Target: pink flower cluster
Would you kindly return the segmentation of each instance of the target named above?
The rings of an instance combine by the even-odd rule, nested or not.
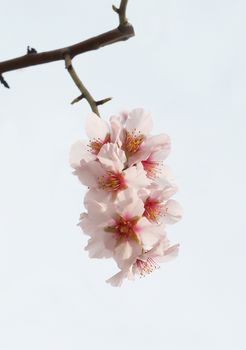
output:
[[[166,225],[176,223],[182,216],[181,208],[177,201],[170,198],[177,190],[173,177],[167,166],[163,164],[170,151],[170,138],[165,134],[151,136],[152,122],[151,115],[142,109],[135,109],[130,112],[123,112],[118,115],[111,117],[109,124],[92,113],[88,118],[86,124],[86,132],[90,141],[78,141],[72,146],[70,156],[70,164],[81,183],[89,188],[84,201],[87,212],[81,214],[79,226],[90,237],[86,248],[91,258],[113,258],[121,271],[106,281],[114,286],[120,286],[124,278],[133,279],[135,275],[144,276],[158,267],[158,263],[166,261],[178,254],[178,244],[171,246],[165,232]]]

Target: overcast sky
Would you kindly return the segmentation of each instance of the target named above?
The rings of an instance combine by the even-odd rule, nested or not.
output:
[[[129,0],[128,16],[136,31],[136,38],[79,56],[73,62],[82,80],[97,99],[113,96],[114,100],[100,109],[104,119],[123,109],[142,107],[152,112],[156,132],[166,132],[172,137],[173,149],[167,163],[173,168],[180,190],[175,198],[182,204],[185,213],[183,221],[168,229],[169,239],[181,243],[180,256],[150,276],[132,283],[127,281],[120,289],[110,287],[103,281],[117,271],[113,261],[90,260],[83,248],[87,239],[76,225],[81,211],[84,192],[68,165],[69,146],[78,139],[84,138],[84,121],[90,110],[85,101],[72,107],[69,102],[78,95],[78,91],[61,62],[26,69],[4,74],[12,89],[8,90],[0,86],[0,162],[0,350],[66,350],[97,349],[120,350],[126,349],[187,350],[245,350],[245,296],[246,292],[245,275],[245,235],[246,231],[245,218],[246,179],[245,150],[246,107],[245,90],[246,77],[245,20],[246,3],[242,0],[159,0],[153,1]],[[72,44],[117,26],[117,17],[111,9],[111,0],[90,1],[74,0],[69,2],[51,1],[10,0],[1,2],[1,20],[0,61],[25,54],[27,45],[43,51]]]

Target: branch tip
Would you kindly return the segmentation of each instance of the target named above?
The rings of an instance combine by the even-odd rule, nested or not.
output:
[[[4,84],[4,87],[9,89],[11,87],[9,85],[2,75],[0,73],[0,82],[3,86]]]
[[[96,101],[96,104],[97,106],[102,105],[112,100],[114,98],[111,97],[106,98],[101,100]]]
[[[82,100],[85,96],[82,94],[81,95],[74,99],[71,103],[71,105],[72,105]]]
[[[114,5],[112,5],[112,7],[113,11],[115,11],[118,15],[119,13],[119,8],[118,8]]]

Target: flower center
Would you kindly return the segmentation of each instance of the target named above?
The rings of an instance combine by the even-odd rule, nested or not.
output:
[[[153,180],[154,179],[156,178],[161,171],[160,167],[162,164],[162,162],[155,161],[151,161],[149,157],[148,159],[141,162],[143,166],[145,171],[146,171],[148,177]]]
[[[139,134],[135,135],[137,134],[133,131],[132,133],[129,133],[127,130],[126,132],[125,139],[124,143],[123,148],[128,156],[130,156],[138,151],[140,146],[142,143],[144,139],[144,135],[139,133]]]
[[[137,230],[136,225],[139,219],[139,217],[134,217],[130,219],[127,219],[120,216],[118,216],[114,225],[105,228],[105,231],[108,232],[115,233],[116,235],[117,240],[121,242],[123,240],[133,240],[140,244],[139,239],[136,232]]]
[[[103,145],[110,142],[110,134],[107,134],[104,140],[102,140],[99,138],[90,140],[89,143],[88,148],[89,146],[89,150],[92,154],[97,155],[100,151]]]
[[[143,277],[147,275],[148,274],[152,273],[155,269],[159,268],[159,265],[151,258],[149,258],[145,261],[138,259],[136,260],[135,264],[134,264],[137,270],[141,277]]]
[[[158,223],[158,219],[162,216],[165,215],[164,210],[164,205],[163,205],[157,200],[153,198],[149,197],[148,197],[145,202],[144,205],[145,210],[143,215],[149,220],[149,221]]]
[[[121,173],[108,172],[106,176],[102,176],[102,177],[98,179],[99,187],[104,190],[111,192],[116,192],[127,188],[125,181],[124,175]]]

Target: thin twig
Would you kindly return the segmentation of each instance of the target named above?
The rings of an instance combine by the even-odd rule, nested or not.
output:
[[[80,101],[84,98],[84,96],[82,93],[81,95],[74,99],[71,103],[71,105],[72,105]]]
[[[82,82],[75,71],[72,65],[72,61],[70,56],[66,54],[65,59],[65,65],[68,72],[76,85],[81,92],[83,97],[87,100],[93,112],[100,116],[97,106],[96,102]]]
[[[65,66],[72,79],[82,94],[74,100],[73,100],[71,104],[73,104],[79,101],[84,98],[85,99],[86,99],[90,106],[93,112],[99,116],[100,118],[100,114],[97,106],[104,104],[108,102],[112,99],[111,97],[103,99],[104,100],[95,101],[91,94],[90,93],[80,79],[73,66],[72,63],[71,57],[67,54],[65,57]]]
[[[100,100],[96,101],[96,104],[97,106],[102,105],[112,100],[112,97],[110,97]]]
[[[0,75],[0,83],[4,85],[6,88],[10,88],[10,87],[7,82],[1,74]]]
[[[128,2],[128,0],[122,0],[120,4],[120,6],[118,9],[114,4],[112,7],[115,12],[119,15],[119,21],[120,23],[119,28],[121,28],[125,26],[128,22],[126,15],[126,10]]]

